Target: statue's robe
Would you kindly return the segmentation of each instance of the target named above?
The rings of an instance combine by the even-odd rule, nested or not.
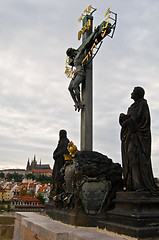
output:
[[[62,167],[63,167],[65,162],[64,158],[64,154],[68,155],[67,145],[68,147],[69,139],[68,141],[67,137],[62,137],[59,141],[57,147],[53,153],[53,157],[55,161],[54,164],[52,176],[53,180],[53,187],[51,195],[55,196],[56,195],[61,193],[62,189],[62,183],[61,175],[60,171]]]
[[[128,109],[128,111],[123,120],[121,126],[123,125],[121,132],[122,150],[123,174],[127,190],[144,191],[150,191],[154,195],[159,195],[159,189],[156,185],[154,181],[151,164],[151,140],[150,121],[150,117],[149,108],[146,99],[140,99],[132,104]]]

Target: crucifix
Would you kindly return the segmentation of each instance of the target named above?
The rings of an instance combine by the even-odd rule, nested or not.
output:
[[[116,26],[117,18],[117,14],[112,12],[109,8],[105,15],[106,19],[93,31],[93,18],[92,14],[97,10],[90,5],[84,12],[78,20],[83,22],[83,27],[78,33],[79,41],[82,35],[82,44],[78,49],[68,48],[66,52],[67,56],[66,65],[66,69],[65,73],[71,78],[69,89],[72,98],[74,102],[75,111],[81,112],[81,151],[92,151],[93,141],[93,72],[93,59],[101,46],[103,40],[106,36],[113,37]],[[67,66],[70,65],[71,69]]]

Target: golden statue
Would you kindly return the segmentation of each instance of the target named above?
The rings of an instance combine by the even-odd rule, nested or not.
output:
[[[64,159],[67,160],[71,160],[74,156],[75,158],[75,156],[77,152],[77,146],[75,145],[74,144],[72,141],[68,143],[67,151],[68,150],[69,151],[69,155],[64,154]]]

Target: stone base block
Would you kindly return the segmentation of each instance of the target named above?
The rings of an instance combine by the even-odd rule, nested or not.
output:
[[[69,210],[70,211],[65,210],[61,210],[53,208],[51,210],[51,208],[49,209],[45,209],[45,213],[53,219],[68,224],[75,226],[93,227],[97,227],[98,225],[98,221],[106,220],[104,219],[107,217],[103,216],[99,216],[99,215],[94,216],[88,215],[85,213],[81,211],[78,212]]]
[[[107,212],[106,221],[100,221],[99,227],[108,229],[107,230],[115,232],[119,234],[124,234],[139,239],[148,238],[152,239],[155,238],[159,238],[159,197],[152,197],[149,192],[118,192],[115,201],[115,208],[112,210]]]

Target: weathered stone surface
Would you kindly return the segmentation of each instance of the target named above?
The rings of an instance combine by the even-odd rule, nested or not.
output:
[[[97,231],[91,230],[88,228],[82,228],[84,229],[80,229],[75,231],[71,233],[70,232],[69,239],[70,240],[119,240],[119,239],[121,240],[121,238],[116,236],[110,235],[106,233],[99,232]]]
[[[98,226],[98,220],[104,219],[107,211],[113,208],[114,204],[113,200],[115,197],[117,191],[121,190],[122,186],[122,171],[121,167],[119,163],[115,163],[109,158],[107,156],[95,151],[78,151],[74,158],[66,162],[61,171],[61,175],[64,182],[62,183],[63,191],[54,198],[50,199],[51,201],[45,207],[45,213],[55,220],[59,220],[65,223],[77,226],[89,226],[93,227]]]
[[[1,235],[0,236],[1,238],[0,239],[6,239],[11,240],[13,236],[14,226],[15,225],[2,225],[0,226],[1,230]]]
[[[13,238],[14,224],[14,216],[7,215],[9,216],[4,215],[0,215],[0,239],[4,239],[11,240]]]
[[[34,232],[30,231],[30,229],[24,228],[23,231],[23,235],[22,239],[25,240],[33,240],[31,239],[38,240],[47,240],[47,239],[42,237]]]
[[[121,189],[122,181],[122,172],[120,164],[114,163],[111,159],[104,155],[100,153],[92,151],[79,151],[75,157],[71,160],[66,162],[64,166],[61,170],[62,178],[65,180],[62,184],[63,188],[63,192],[57,195],[53,206],[57,209],[71,209],[85,211],[86,214],[91,215],[96,215],[101,213],[105,209],[106,211],[111,208],[113,204],[113,200],[117,191]]]
[[[113,234],[109,234],[108,232],[104,231],[99,231],[98,229],[82,228],[73,227],[56,221],[51,220],[50,218],[36,213],[30,213],[23,212],[15,214],[16,222],[18,221],[18,224],[15,224],[14,235],[14,236],[13,240],[99,240],[110,240],[129,239],[126,237],[121,237],[117,235]]]
[[[146,238],[155,239],[159,239],[159,197],[153,197],[150,192],[118,192],[115,201],[115,208],[112,210],[107,212],[107,218],[105,221],[101,221],[100,227],[104,227],[108,230],[115,232],[119,234],[123,234],[140,239]]]
[[[68,234],[69,232],[74,230],[74,227],[72,227],[50,220],[50,218],[34,213],[16,213],[16,218],[19,222],[19,223],[15,225],[14,233],[14,237],[13,240],[31,240],[35,239],[44,240],[52,240],[56,239],[57,240],[61,240],[68,239]]]
[[[14,224],[14,216],[6,215],[0,215],[0,224],[4,224],[2,225],[7,224],[9,225]]]

